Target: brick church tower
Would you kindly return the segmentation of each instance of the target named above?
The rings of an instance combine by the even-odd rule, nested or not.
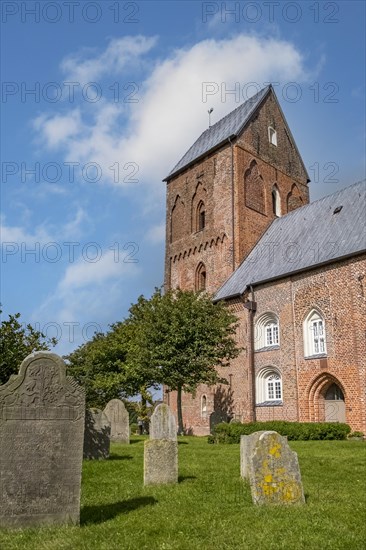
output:
[[[272,86],[267,86],[204,132],[180,160],[167,177],[166,218],[165,289],[174,288],[204,290],[214,294],[248,255],[273,220],[309,202],[308,184],[309,180],[307,172]],[[185,395],[183,399],[183,416],[187,426],[200,426],[201,404],[193,395]],[[169,394],[166,398],[174,409],[175,399]],[[194,433],[209,433],[206,425]]]

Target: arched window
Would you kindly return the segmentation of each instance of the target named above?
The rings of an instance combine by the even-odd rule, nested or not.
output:
[[[308,357],[316,355],[322,355],[326,354],[326,340],[325,323],[323,318],[318,311],[312,310],[305,320],[303,329],[304,335],[304,351],[305,357]]]
[[[184,204],[182,200],[179,195],[177,195],[171,213],[170,241],[173,242],[183,237],[185,232],[185,226],[184,222],[185,218],[185,214],[184,210],[185,210]]]
[[[325,394],[325,400],[337,400],[344,401],[344,395],[341,388],[335,383],[334,383],[330,385]]]
[[[201,262],[198,266],[196,270],[196,279],[195,283],[196,291],[202,291],[206,289],[207,280],[206,275],[206,270],[205,265]]]
[[[255,160],[252,160],[250,164],[248,169],[245,171],[244,176],[245,202],[246,206],[262,214],[265,214],[265,196],[264,181],[257,164]]]
[[[282,403],[283,396],[282,387],[282,381],[280,373],[276,368],[272,367],[266,367],[259,372],[256,379],[256,404],[262,404],[268,402],[271,404],[275,403],[278,404]]]
[[[272,206],[273,214],[274,214],[278,217],[282,216],[281,215],[281,205],[280,194],[277,185],[275,184],[272,189]]]
[[[205,206],[203,201],[200,201],[197,207],[196,220],[196,231],[200,231],[204,229],[206,221],[205,212]]]
[[[206,416],[207,414],[207,399],[206,395],[203,395],[201,399],[201,414],[202,416]]]
[[[270,312],[266,312],[260,316],[256,322],[255,327],[255,349],[258,350],[264,348],[271,347],[279,345],[279,324],[278,319],[276,315]]]
[[[298,208],[302,206],[303,206],[303,201],[299,190],[296,184],[293,184],[290,192],[287,197],[287,211],[289,212]]]
[[[268,135],[269,141],[272,145],[277,146],[277,133],[275,129],[273,127],[269,126],[268,129]]]

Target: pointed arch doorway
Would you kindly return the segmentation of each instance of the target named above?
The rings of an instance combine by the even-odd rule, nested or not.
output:
[[[324,397],[324,401],[325,407],[324,406],[325,418],[325,422],[346,422],[346,415],[344,395],[342,390],[339,385],[334,382],[326,389]]]
[[[346,422],[346,403],[347,399],[345,393],[344,387],[339,380],[331,374],[325,372],[320,375],[314,380],[309,389],[309,421],[316,422]]]

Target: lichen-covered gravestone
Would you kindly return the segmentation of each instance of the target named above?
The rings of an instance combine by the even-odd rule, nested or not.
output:
[[[130,444],[129,414],[124,404],[121,400],[117,399],[113,399],[105,406],[104,412],[108,418],[111,424],[111,441],[118,442],[124,444]]]
[[[175,418],[170,409],[166,404],[160,404],[156,408],[151,418],[150,429],[150,440],[144,442],[144,485],[178,483],[178,451],[177,432]]]
[[[109,457],[110,449],[110,437],[111,429],[109,420],[102,410],[95,408],[86,410],[85,417],[84,448],[83,453],[84,459],[89,459],[93,460],[106,459]]]
[[[241,443],[245,458],[242,462],[242,474],[249,479],[253,503],[258,504],[301,504],[305,502],[297,454],[290,449],[286,438],[273,431],[255,432]]]
[[[66,375],[66,365],[60,357],[50,352],[35,352],[23,361],[17,376],[11,376],[8,382],[0,388],[0,527],[13,527],[17,528],[38,526],[46,524],[78,524],[80,516],[80,493],[83,446],[85,399],[84,393],[75,380]]]

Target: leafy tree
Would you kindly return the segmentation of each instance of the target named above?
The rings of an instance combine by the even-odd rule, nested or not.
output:
[[[136,394],[138,390],[138,380],[131,377],[128,372],[128,366],[126,362],[129,338],[128,333],[129,329],[122,323],[117,323],[111,326],[111,330],[105,334],[101,333],[95,334],[91,341],[87,342],[65,357],[68,364],[68,374],[72,375],[84,388],[86,392],[86,401],[89,407],[103,407],[111,399],[124,397]]]
[[[230,360],[236,357],[239,353],[234,337],[237,326],[237,319],[222,302],[214,304],[209,294],[178,290],[170,291],[163,295],[161,290],[157,289],[149,301],[141,296],[136,304],[130,308],[130,315],[125,324],[134,330],[130,331],[129,361],[132,366],[131,372],[136,372],[149,385],[163,383],[177,392],[178,432],[183,434],[182,391],[193,393],[199,384],[204,383],[209,385],[228,382],[221,378],[216,368],[227,366]]]
[[[36,330],[29,324],[20,323],[20,312],[13,315],[9,315],[9,320],[1,320],[0,333],[0,385],[6,383],[11,375],[18,373],[21,362],[30,354],[35,351],[50,350],[50,347],[56,345],[58,341],[54,338],[49,339],[41,332]]]

